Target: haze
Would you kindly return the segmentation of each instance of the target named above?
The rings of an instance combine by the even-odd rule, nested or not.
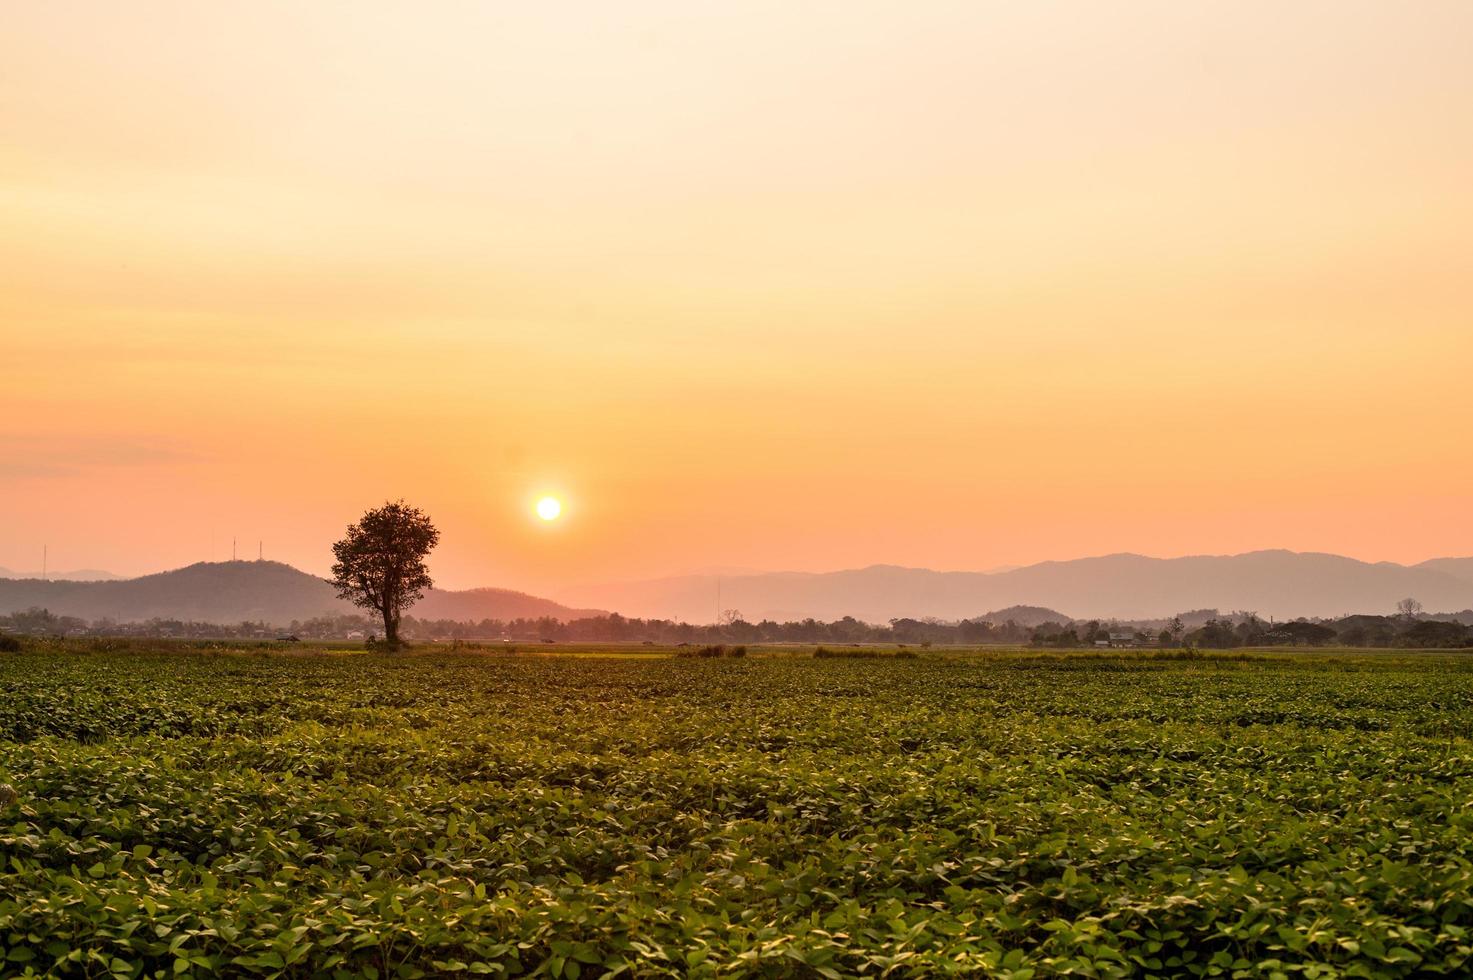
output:
[[[1473,362],[1473,4],[1445,3],[1131,3],[107,4],[11,2],[0,7],[0,406],[0,566],[98,567],[129,575],[241,552],[324,572],[330,543],[365,508],[402,495],[434,515],[444,534],[431,566],[446,587],[498,584],[535,590],[723,565],[815,571],[885,562],[967,570],[1126,550],[1164,556],[1284,547],[1406,562],[1473,551],[1470,366]],[[535,519],[533,502],[550,493],[565,504],[555,525]]]

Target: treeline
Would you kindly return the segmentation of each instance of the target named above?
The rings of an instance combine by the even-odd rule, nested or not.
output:
[[[1354,647],[1406,648],[1452,648],[1473,647],[1473,628],[1456,617],[1354,615],[1335,620],[1268,623],[1250,614],[1236,620],[1215,618],[1182,636],[1183,644],[1201,648],[1222,649],[1245,646],[1332,645]]]
[[[1456,617],[1356,615],[1336,620],[1266,621],[1251,613],[1220,614],[1202,609],[1168,621],[1124,623],[1115,621],[1046,622],[1032,627],[1009,619],[999,624],[983,619],[956,621],[900,618],[883,625],[865,623],[850,617],[827,623],[816,620],[748,622],[738,618],[716,625],[699,625],[669,620],[629,618],[616,614],[561,621],[551,617],[473,622],[403,618],[403,635],[414,642],[590,642],[745,645],[771,643],[949,645],[1027,645],[1058,648],[1089,647],[1185,647],[1215,649],[1267,646],[1320,646],[1453,648],[1473,646],[1473,614]],[[0,617],[0,633],[26,635],[163,637],[205,639],[369,640],[376,638],[376,621],[360,615],[345,615],[294,621],[284,628],[260,622],[221,624],[165,619],[120,623],[109,620],[89,622],[37,608]]]
[[[1179,616],[1157,631],[1137,629],[1123,632],[1119,626],[1095,621],[1084,624],[1045,623],[1035,630],[1031,643],[1037,646],[1069,647],[1090,646],[1147,646],[1216,649],[1281,646],[1330,646],[1397,648],[1452,648],[1473,647],[1473,628],[1455,617],[1393,616],[1356,615],[1328,621],[1297,620],[1271,623],[1249,613],[1226,617],[1212,616],[1195,628],[1188,629]]]
[[[868,624],[849,616],[829,623],[812,619],[784,622],[765,620],[754,624],[738,618],[716,625],[699,625],[670,620],[628,618],[617,614],[560,621],[552,618],[520,619],[504,622],[486,620],[476,624],[439,620],[407,620],[405,629],[417,638],[470,640],[496,638],[524,641],[585,642],[649,642],[659,644],[700,643],[758,644],[763,643],[786,643],[1025,644],[1031,642],[1033,630],[1015,622],[964,621],[959,623],[901,618],[884,625]]]
[[[453,641],[576,642],[649,642],[659,644],[847,643],[1026,644],[1032,641],[1033,629],[1010,620],[999,624],[984,621],[944,622],[933,620],[897,619],[886,625],[867,624],[851,617],[827,623],[812,619],[782,623],[768,620],[753,624],[737,618],[718,625],[699,625],[669,620],[629,618],[616,614],[562,621],[552,617],[465,621],[404,618],[401,627],[404,637],[421,642]],[[55,615],[44,609],[37,608],[0,617],[0,630],[25,635],[172,637],[206,639],[268,639],[291,636],[303,640],[372,640],[381,629],[377,621],[356,614],[296,620],[284,627],[258,622],[223,624],[157,618],[139,622],[85,621],[75,617]]]

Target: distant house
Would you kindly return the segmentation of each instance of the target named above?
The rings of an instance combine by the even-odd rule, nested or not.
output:
[[[1138,642],[1134,633],[1126,632],[1110,631],[1108,641],[1104,641],[1107,646],[1114,648],[1123,648],[1137,646]]]

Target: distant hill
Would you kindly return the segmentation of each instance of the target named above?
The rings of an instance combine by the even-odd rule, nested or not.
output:
[[[1473,558],[1440,558],[1423,562],[1413,567],[1441,572],[1467,582],[1473,583]]]
[[[164,618],[228,624],[258,620],[277,626],[322,615],[362,611],[339,599],[328,582],[281,563],[269,561],[197,563],[181,569],[133,579],[91,582],[73,582],[32,579],[0,579],[0,615],[39,606],[55,614],[75,616],[90,620],[109,618],[122,622]],[[563,620],[597,614],[597,610],[574,610],[552,601],[508,590],[486,588],[459,592],[432,590],[409,613],[420,618],[470,620],[551,617]]]
[[[583,617],[604,615],[607,611],[596,609],[574,609],[546,599],[511,590],[492,588],[478,588],[470,590],[456,591],[429,590],[423,599],[412,608],[411,614],[420,619],[447,619],[461,621],[478,621],[489,618],[501,620],[550,617],[564,621]]]
[[[118,580],[122,577],[110,572],[96,569],[79,569],[70,571],[46,571],[44,578],[49,581],[111,581]],[[8,578],[13,579],[39,579],[43,577],[42,572],[17,572],[4,568],[0,568],[0,579]]]
[[[902,617],[979,618],[983,610],[1022,605],[1065,610],[1075,618],[1150,619],[1198,608],[1254,611],[1263,617],[1340,616],[1350,613],[1391,613],[1399,598],[1418,598],[1428,611],[1451,611],[1473,607],[1473,559],[1441,559],[1418,566],[1364,562],[1336,555],[1276,550],[1235,555],[1159,559],[1130,554],[1047,562],[1000,572],[944,572],[884,565],[825,573],[778,573],[721,577],[721,608],[739,610],[746,619],[814,617],[828,621],[850,615],[871,623]],[[589,588],[561,599],[613,609],[630,616],[712,621],[717,584],[715,576],[695,575]]]
[[[1050,622],[1063,624],[1071,621],[1071,617],[1056,610],[1044,607],[1024,605],[1016,605],[988,613],[973,619],[1001,625],[1010,621],[1018,625],[1032,628]]]

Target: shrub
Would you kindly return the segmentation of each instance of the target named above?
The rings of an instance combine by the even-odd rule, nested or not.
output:
[[[904,649],[902,644],[902,649],[892,652],[873,649],[849,649],[835,650],[820,646],[814,649],[813,657],[821,659],[830,658],[857,659],[916,659],[917,655],[913,650]]]
[[[677,657],[684,658],[719,658],[725,656],[745,656],[745,647],[734,648],[729,652],[727,647],[721,643],[698,648],[691,648],[678,650]],[[740,653],[734,652],[739,649]]]
[[[19,652],[21,649],[21,643],[17,638],[6,635],[0,635],[0,652],[9,653]]]

